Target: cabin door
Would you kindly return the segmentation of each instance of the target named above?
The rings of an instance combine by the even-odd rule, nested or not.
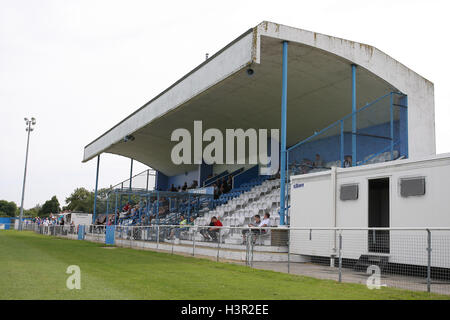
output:
[[[390,178],[381,178],[379,179],[373,179],[368,181],[369,185],[368,227],[387,228],[390,226],[390,194],[389,190]],[[369,252],[378,253],[389,253],[390,249],[389,232],[388,230],[369,230],[368,235],[368,246]]]

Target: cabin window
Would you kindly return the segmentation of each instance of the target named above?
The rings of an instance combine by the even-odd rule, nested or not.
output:
[[[358,199],[358,184],[348,184],[344,185],[341,185],[340,188],[340,199],[341,201],[356,200]]]
[[[401,178],[400,181],[400,192],[402,197],[418,196],[425,195],[425,177],[416,177],[412,178]]]

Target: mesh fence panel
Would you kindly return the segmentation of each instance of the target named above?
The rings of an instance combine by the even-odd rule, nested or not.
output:
[[[299,145],[289,149],[287,154],[288,168],[288,175],[296,175],[316,172],[328,170],[333,166],[341,166],[340,160],[341,148],[341,126],[340,122],[336,122],[327,128],[327,129],[312,136]],[[332,148],[328,147],[331,145],[333,146]]]
[[[407,157],[407,109],[406,96],[398,93],[389,93],[358,109],[356,113],[348,115],[302,141],[288,149],[288,175],[295,175],[326,170],[334,166],[343,167],[390,161],[402,157]]]
[[[450,229],[354,228],[350,229],[322,228],[265,228],[198,226],[193,225],[151,225],[147,226],[112,226],[116,246],[160,251],[198,257],[205,257],[217,261],[229,261],[243,264],[253,267],[350,283],[358,283],[372,289],[391,287],[417,291],[425,291],[450,295]],[[66,237],[77,240],[80,226],[69,226],[25,224],[24,230],[33,231],[44,235]],[[105,244],[106,226],[89,225],[84,227],[86,240]]]

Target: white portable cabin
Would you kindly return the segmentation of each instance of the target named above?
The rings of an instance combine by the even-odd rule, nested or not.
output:
[[[86,213],[76,212],[73,212],[69,213],[65,213],[64,215],[64,219],[66,224],[70,224],[72,223],[72,221],[75,226],[82,225],[90,225],[92,222],[92,214]]]
[[[425,228],[450,228],[450,153],[426,158],[412,160],[406,159],[350,168],[333,168],[327,171],[301,175],[291,176],[291,190],[290,225],[294,228],[311,228],[311,230],[291,231],[291,253],[300,255],[322,257],[331,257],[337,254],[338,236],[334,230],[317,230],[321,228],[362,228],[374,227],[397,228],[424,228],[424,230],[390,230],[385,238],[384,255],[388,256],[390,263],[414,265],[427,265],[427,233]],[[371,253],[370,230],[344,230],[342,257],[349,259],[357,259],[362,255]],[[432,231],[433,242],[432,259],[432,266],[450,268],[449,259],[438,258],[447,256],[450,251],[450,231]],[[377,197],[378,206],[374,208],[371,197]]]

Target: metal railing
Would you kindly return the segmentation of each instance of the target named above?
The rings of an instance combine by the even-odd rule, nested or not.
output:
[[[61,236],[103,243],[108,236],[108,232],[112,232],[113,243],[118,246],[141,249],[154,250],[193,256],[208,257],[217,261],[232,261],[253,267],[344,282],[365,284],[370,289],[386,286],[412,290],[431,292],[450,295],[450,228],[306,228],[284,227],[220,227],[184,225],[114,226],[86,226],[82,228],[73,226],[47,226],[32,224],[25,224],[24,229],[52,236]],[[85,232],[81,237],[80,230]]]
[[[110,190],[119,189],[128,189],[130,190],[135,189],[148,191],[153,189],[152,185],[150,180],[156,176],[156,172],[150,168],[139,173],[132,176],[132,177],[122,181],[109,188]]]
[[[407,96],[397,92],[390,92],[344,117],[287,149],[288,174],[301,174],[329,169],[333,166],[343,167],[348,166],[357,166],[375,162],[392,160],[402,157],[408,158],[407,139]],[[318,160],[315,155],[321,156]]]
[[[140,203],[140,195],[154,190],[154,179],[156,174],[154,170],[148,169],[132,176],[132,177],[104,189],[105,191],[97,195],[97,208],[96,212],[97,216],[113,212],[117,193],[123,194],[124,199],[122,202],[122,195],[120,199],[121,204],[123,201],[135,204]]]

